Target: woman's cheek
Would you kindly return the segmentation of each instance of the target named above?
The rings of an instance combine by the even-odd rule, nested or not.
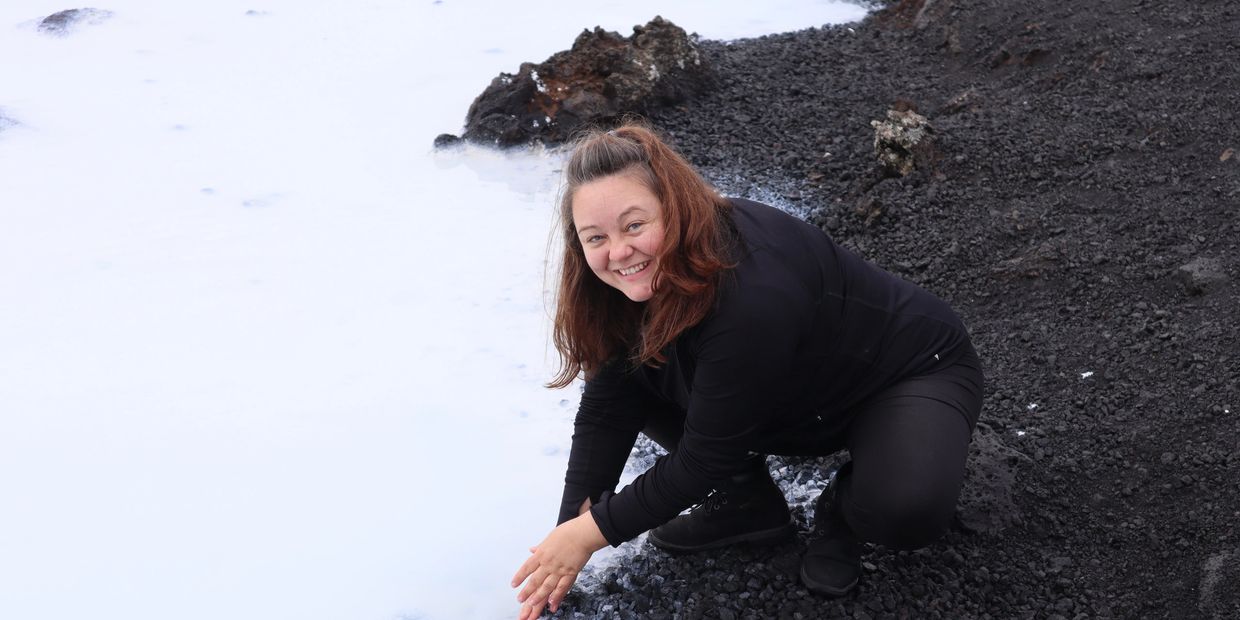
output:
[[[607,269],[607,257],[605,253],[596,250],[588,255],[587,261],[594,272],[601,278],[602,278]]]

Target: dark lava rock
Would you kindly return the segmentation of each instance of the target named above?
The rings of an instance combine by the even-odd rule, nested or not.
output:
[[[64,10],[46,17],[39,23],[38,28],[41,32],[52,35],[63,36],[67,35],[82,24],[97,24],[111,17],[113,12],[94,8],[81,8]]]
[[[975,430],[968,463],[965,484],[961,492],[957,517],[958,524],[968,532],[1000,535],[1006,527],[1021,523],[1020,508],[1014,503],[1014,495],[1018,465],[1031,460],[1028,456],[1004,443],[999,434],[983,423]]]
[[[438,149],[454,147],[462,144],[463,140],[459,137],[452,134],[445,133],[437,136],[434,141],[433,146]]]
[[[517,74],[500,74],[472,104],[467,114],[464,139],[472,142],[507,147],[541,142],[552,145],[569,139],[574,131],[589,124],[609,121],[627,113],[646,114],[664,107],[680,103],[708,89],[713,82],[709,65],[699,52],[696,43],[678,26],[660,17],[656,17],[644,26],[636,26],[631,38],[597,28],[579,35],[570,50],[556,53],[541,64],[523,63]]]
[[[1226,280],[1227,276],[1219,260],[1211,258],[1199,257],[1179,267],[1176,272],[1176,276],[1191,295],[1199,295],[1204,293],[1210,288]]]

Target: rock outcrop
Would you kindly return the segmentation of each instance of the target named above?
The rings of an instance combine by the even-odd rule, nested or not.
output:
[[[933,159],[934,151],[934,130],[926,118],[910,110],[893,110],[888,111],[886,121],[871,121],[871,125],[875,130],[874,146],[875,154],[879,162],[891,175],[906,176],[916,169],[927,167]]]
[[[1213,258],[1199,257],[1179,267],[1176,271],[1176,276],[1190,295],[1201,295],[1227,280],[1226,272],[1221,262]]]
[[[678,26],[658,16],[644,26],[635,26],[633,35],[627,38],[600,28],[582,31],[569,50],[558,52],[541,64],[523,63],[516,74],[501,73],[472,104],[467,114],[463,139],[476,143],[508,147],[535,143],[556,144],[568,140],[576,129],[595,123],[606,122],[627,114],[647,114],[656,109],[680,103],[709,88],[713,82],[711,71],[693,40]],[[447,136],[441,136],[436,143],[447,144]]]
[[[48,16],[39,22],[38,28],[40,32],[56,36],[66,36],[82,24],[97,24],[111,17],[113,12],[94,8],[81,8],[64,10]]]

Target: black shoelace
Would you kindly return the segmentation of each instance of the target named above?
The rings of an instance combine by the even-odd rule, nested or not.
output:
[[[707,498],[694,509],[694,511],[699,509],[703,510],[703,514],[708,515],[718,510],[723,506],[727,504],[728,500],[726,491],[716,490],[710,494]]]

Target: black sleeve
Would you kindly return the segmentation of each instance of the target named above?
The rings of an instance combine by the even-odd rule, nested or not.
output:
[[[586,382],[576,417],[562,500],[557,525],[576,517],[583,501],[588,497],[596,504],[603,494],[614,490],[639,432],[644,427],[647,413],[654,404],[655,397],[648,387],[626,363],[618,361],[607,365]]]
[[[801,297],[800,291],[759,285],[722,303],[694,340],[692,354],[696,361],[683,439],[676,451],[659,459],[654,466],[616,494],[602,500],[590,509],[605,538],[614,547],[672,518],[719,487],[727,478],[743,469],[755,437],[761,435],[771,418],[768,414],[787,386],[783,385],[805,324],[811,317],[813,305]]]

